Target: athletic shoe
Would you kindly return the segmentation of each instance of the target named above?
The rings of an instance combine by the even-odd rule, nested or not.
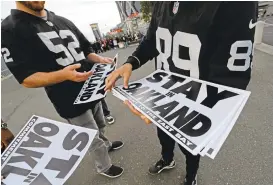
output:
[[[184,184],[185,185],[197,185],[197,175],[194,180],[190,182],[191,181],[187,181],[187,180],[185,177]]]
[[[117,150],[123,147],[124,143],[121,141],[114,141],[113,143],[112,141],[112,145],[109,149],[109,152],[116,150]]]
[[[105,117],[105,118],[109,125],[113,124],[115,121],[114,117],[110,115],[106,116]]]
[[[172,162],[167,163],[162,159],[160,159],[155,165],[149,168],[149,173],[153,175],[161,173],[163,170],[167,169],[171,169],[175,167],[175,165],[176,165],[174,160],[170,161]]]
[[[116,178],[122,175],[123,171],[124,171],[123,168],[113,165],[105,172],[101,173],[100,174],[110,178]]]

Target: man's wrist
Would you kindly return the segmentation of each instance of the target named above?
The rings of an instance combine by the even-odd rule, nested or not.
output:
[[[63,69],[58,71],[57,70],[58,73],[59,78],[58,76],[58,78],[62,80],[60,81],[64,81],[69,80],[69,77],[67,75],[66,71]]]
[[[101,62],[103,59],[103,57],[94,53],[90,53],[87,58],[88,58],[89,61],[97,63],[101,63]]]
[[[123,65],[127,67],[131,70],[133,69],[133,67],[131,63],[124,63]]]
[[[140,66],[140,62],[138,58],[134,56],[129,56],[127,60],[124,64],[124,65],[127,64],[131,64],[132,68],[132,70],[138,69],[141,65]]]
[[[98,62],[97,60],[98,63],[103,63],[103,59],[105,58],[99,55],[97,55],[98,59],[97,58]]]
[[[92,53],[91,57],[92,55],[92,60],[97,63],[100,63],[102,61],[102,57],[94,53]]]

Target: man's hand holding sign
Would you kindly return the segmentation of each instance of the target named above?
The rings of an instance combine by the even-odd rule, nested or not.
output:
[[[67,80],[75,82],[81,82],[85,81],[93,74],[93,70],[86,72],[79,72],[76,70],[81,68],[81,64],[73,64],[67,66],[61,70],[47,73],[42,72],[38,72],[30,76],[25,79],[24,80],[22,84],[26,87],[31,88],[42,87],[60,83]],[[107,57],[103,57],[93,53],[88,55],[88,59],[87,61],[93,62],[96,64],[112,64],[113,60],[112,58]]]
[[[114,86],[115,86],[115,82],[121,77],[123,78],[123,84],[125,88],[128,88],[129,79],[130,79],[132,72],[132,65],[130,64],[125,64],[113,72],[106,78],[106,82],[105,91],[111,91]]]
[[[105,97],[106,95],[106,91],[104,90],[105,86],[105,80],[109,74],[115,70],[117,65],[118,58],[118,54],[117,54],[114,59],[101,57],[96,59],[100,62],[94,65],[91,70],[94,74],[88,78],[85,82],[81,90],[74,103],[75,104],[79,104],[91,102]]]
[[[112,89],[115,85],[115,83],[121,76],[123,79],[123,84],[124,88],[128,88],[129,79],[130,79],[132,72],[132,66],[130,63],[126,63],[128,64],[125,64],[113,72],[108,76],[106,80],[106,84],[105,91],[112,91]],[[125,100],[124,103],[130,110],[133,113],[141,118],[146,124],[150,124],[152,122],[148,118],[136,109],[134,107],[128,100]]]
[[[135,108],[134,107],[132,104],[133,103],[131,103],[127,100],[125,100],[124,103],[130,110],[131,112],[138,116],[147,124],[151,124],[152,122],[152,121],[140,112]]]
[[[101,57],[99,61],[101,61],[98,63],[107,64],[112,64],[114,60],[111,58],[107,57],[103,57],[99,56]]]
[[[106,84],[105,91],[112,91],[112,89],[115,85],[115,83],[121,76],[123,79],[123,84],[124,88],[128,88],[129,79],[130,79],[132,72],[132,65],[128,63],[126,64],[125,64],[113,72],[108,76],[106,80]],[[136,109],[134,107],[128,100],[125,100],[124,103],[130,110],[133,113],[141,118],[146,124],[150,124],[152,122],[148,118]]]
[[[92,71],[86,72],[77,72],[76,69],[79,69],[81,66],[81,64],[73,64],[75,65],[71,65],[66,67],[61,71],[64,77],[64,79],[76,82],[80,82],[85,81],[92,75]]]

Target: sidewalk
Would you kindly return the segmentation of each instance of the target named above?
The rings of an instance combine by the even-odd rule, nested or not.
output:
[[[257,44],[255,45],[255,49],[256,49],[267,54],[272,55],[272,59],[273,57],[273,46],[271,45],[266,44],[264,43],[260,43],[262,44]],[[273,38],[273,33],[272,36]],[[273,59],[272,60],[273,62]]]
[[[248,88],[252,93],[246,107],[241,115],[237,124],[215,160],[211,160],[207,158],[202,159],[199,176],[198,177],[200,185],[206,185],[210,184],[217,185],[229,184],[233,185],[242,184],[246,185],[253,184],[267,185],[272,184],[273,180],[272,172],[273,170],[273,145],[272,124],[273,116],[272,112],[273,108],[273,104],[272,100],[273,94],[273,67],[272,56],[262,52],[255,50],[254,59],[254,65],[251,82]],[[116,124],[107,127],[106,133],[112,140],[121,139],[125,142],[124,148],[111,154],[112,159],[114,164],[121,165],[126,169],[122,177],[114,180],[110,180],[97,174],[94,169],[94,165],[92,157],[87,154],[79,167],[66,184],[77,185],[87,185],[91,184],[96,185],[102,184],[107,185],[164,185],[168,184],[177,185],[183,180],[185,173],[185,161],[180,152],[176,148],[175,155],[175,159],[177,162],[177,167],[171,171],[157,176],[150,176],[147,172],[148,167],[156,161],[160,156],[160,147],[156,134],[155,127],[151,125],[147,126],[138,118],[129,112],[121,101],[109,94],[107,97],[107,102],[113,115],[116,117]],[[10,78],[2,81],[2,118],[8,122],[9,126],[14,133],[18,133],[27,120],[34,114],[56,120],[66,122],[60,118],[42,88],[38,89],[28,89],[24,88],[15,81],[14,76]],[[150,62],[133,74],[132,80],[138,79],[148,74],[154,70],[154,63]],[[111,57],[118,51],[121,64],[136,47],[130,47],[126,49],[118,49],[103,54]]]

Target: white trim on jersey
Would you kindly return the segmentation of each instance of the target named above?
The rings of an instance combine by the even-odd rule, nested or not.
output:
[[[141,65],[140,60],[135,56],[130,56],[136,59],[138,62],[140,68]]]

